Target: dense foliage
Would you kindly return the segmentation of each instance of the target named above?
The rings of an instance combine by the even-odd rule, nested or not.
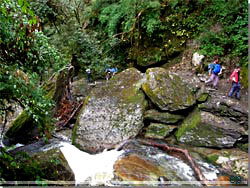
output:
[[[197,50],[206,56],[206,63],[211,62],[214,56],[219,56],[223,65],[231,67],[238,63],[242,66],[243,85],[248,87],[248,12],[248,2],[244,0],[28,0],[0,0],[0,7],[0,123],[5,126],[7,113],[11,111],[12,103],[17,103],[25,109],[32,118],[34,123],[39,126],[42,135],[52,119],[52,112],[53,102],[46,97],[46,93],[40,86],[51,74],[71,62],[75,67],[77,73],[84,72],[86,68],[91,68],[95,79],[103,76],[107,67],[117,67],[121,70],[130,66],[144,67],[161,65],[169,62],[180,55],[187,47],[187,41],[194,40],[198,45]],[[19,168],[28,169],[26,175],[39,180],[36,164],[29,168],[25,168],[14,158],[3,151],[0,157],[4,160],[0,164],[0,177],[6,178],[2,175],[6,172],[13,175],[14,179],[18,179]]]
[[[91,67],[97,75],[100,75],[107,66],[115,66],[122,69],[128,67],[131,63],[135,65],[147,65],[148,62],[166,62],[180,53],[186,48],[186,42],[191,39],[196,39],[199,43],[201,53],[205,55],[208,62],[216,55],[222,57],[222,61],[226,64],[230,63],[229,60],[240,62],[242,66],[248,66],[247,59],[247,1],[241,0],[149,0],[86,0],[82,1],[78,0],[41,0],[32,2],[33,11],[42,19],[42,26],[43,30],[50,39],[51,43],[56,45],[60,51],[64,53],[69,60],[75,55],[77,63],[82,71],[88,67]]]
[[[97,0],[93,1],[85,0],[31,0],[30,4],[25,0],[12,1],[4,0],[0,2],[0,43],[1,47],[0,54],[0,88],[1,94],[0,99],[1,116],[4,117],[5,111],[12,100],[17,101],[33,115],[35,121],[42,123],[52,105],[44,96],[44,92],[38,86],[40,82],[52,72],[58,70],[65,62],[70,62],[77,68],[77,72],[81,72],[90,67],[96,78],[104,75],[105,67],[118,67],[120,70],[132,65],[145,65],[149,62],[167,62],[185,49],[187,40],[196,39],[199,43],[199,49],[201,53],[205,55],[208,63],[216,55],[220,56],[225,66],[238,63],[243,66],[244,85],[247,85],[248,63],[247,59],[248,37],[247,27],[248,23],[247,8],[247,1],[243,0],[127,0]]]
[[[184,1],[178,0],[153,0],[149,1],[139,0],[104,1],[98,0],[92,3],[91,7],[92,13],[91,19],[95,20],[94,25],[98,19],[97,24],[101,26],[110,38],[111,37],[122,32],[121,38],[124,38],[126,35],[137,40],[145,40],[147,35],[150,39],[151,43],[166,46],[166,50],[170,50],[171,46],[178,47],[184,45],[187,39],[196,38],[202,33],[200,40],[201,44],[200,51],[208,57],[216,55],[223,56],[229,55],[233,58],[238,56],[241,60],[242,65],[247,65],[247,26],[248,22],[247,5],[247,1],[237,0],[189,0]],[[213,30],[213,26],[218,27],[218,30]],[[169,34],[166,37],[165,31]],[[176,43],[179,38],[179,44]],[[133,45],[137,44],[136,41]]]
[[[96,77],[103,76],[105,68],[114,66],[122,69],[132,65],[140,65],[147,66],[147,63],[167,62],[176,56],[185,49],[187,40],[196,39],[199,43],[199,49],[201,53],[205,55],[208,63],[215,55],[219,55],[226,66],[230,64],[238,63],[242,64],[244,78],[243,83],[247,85],[246,79],[248,63],[247,59],[248,37],[247,27],[248,23],[247,8],[247,1],[241,0],[139,0],[33,0],[29,2],[25,0],[12,1],[4,0],[0,4],[0,43],[1,47],[0,54],[0,89],[1,93],[0,100],[1,117],[4,117],[8,104],[14,101],[25,107],[38,123],[42,124],[52,105],[44,96],[44,91],[38,87],[39,83],[52,72],[58,70],[65,62],[70,62],[76,67],[78,72],[82,72],[88,68],[92,69]]]
[[[43,81],[43,77],[48,76],[50,69],[54,70],[59,68],[61,63],[60,55],[55,48],[48,43],[48,38],[40,31],[39,20],[29,8],[28,2],[23,0],[15,1],[3,0],[0,4],[0,47],[1,45],[0,54],[0,115],[3,122],[6,121],[6,115],[11,109],[11,103],[16,102],[27,111],[42,131],[44,127],[50,116],[49,116],[53,103],[45,97],[44,91],[39,86],[39,82]]]

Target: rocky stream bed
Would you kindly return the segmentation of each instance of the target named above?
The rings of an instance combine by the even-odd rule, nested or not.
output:
[[[81,184],[96,185],[158,185],[162,184],[183,185],[191,184],[204,185],[199,175],[206,181],[205,185],[247,184],[248,170],[248,111],[246,98],[247,92],[240,101],[226,97],[223,80],[218,91],[204,85],[204,75],[197,75],[189,71],[184,70],[174,71],[170,68],[168,69],[157,67],[148,69],[145,74],[134,68],[127,69],[117,74],[110,81],[102,80],[88,84],[84,78],[77,78],[71,83],[68,78],[72,75],[71,70],[66,68],[50,79],[45,86],[51,96],[59,105],[65,90],[70,85],[71,96],[78,105],[79,110],[71,109],[75,114],[63,127],[57,127],[49,140],[45,140],[37,135],[37,128],[28,115],[18,107],[16,112],[9,117],[5,132],[3,142],[6,146],[14,145],[18,143],[23,145],[9,151],[14,155],[19,151],[25,151],[32,158],[40,162],[46,175],[42,179],[46,181],[57,181],[60,185],[64,182],[75,185]],[[161,144],[165,145],[168,150],[157,146]],[[232,181],[236,178],[240,179],[240,182]],[[145,144],[145,141],[152,144]],[[169,147],[178,149],[169,149]]]

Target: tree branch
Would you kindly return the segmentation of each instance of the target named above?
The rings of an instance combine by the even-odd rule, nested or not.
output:
[[[209,182],[205,177],[198,166],[195,163],[192,158],[189,154],[187,150],[186,149],[182,149],[174,147],[171,147],[166,144],[161,143],[157,143],[154,141],[150,139],[143,139],[145,140],[139,139],[138,141],[143,144],[146,145],[148,145],[160,148],[165,150],[169,152],[175,152],[179,153],[184,154],[185,157],[189,163],[195,174],[199,181],[201,181],[202,185],[204,186],[208,186],[209,184]]]

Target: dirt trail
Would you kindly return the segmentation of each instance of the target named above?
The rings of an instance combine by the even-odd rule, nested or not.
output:
[[[227,96],[231,88],[231,83],[227,81],[229,80],[227,79],[220,79],[219,82],[218,88],[217,92],[219,92],[225,96]],[[248,93],[247,89],[243,88],[241,88],[240,93],[240,98],[241,96],[239,103],[240,103],[242,107],[247,108],[248,108]]]
[[[226,98],[228,97],[228,94],[231,88],[231,84],[228,80],[230,73],[228,72],[222,72],[222,78],[219,79],[218,88],[218,89],[213,92],[215,92]],[[189,76],[195,75],[197,76],[195,69],[196,68],[192,66],[191,63],[186,62],[182,62],[174,65],[168,68],[171,68],[169,69],[175,72],[187,72],[191,75]],[[244,109],[248,109],[248,88],[245,88],[241,87],[240,94],[240,100],[238,101]],[[206,71],[202,74],[201,74],[204,78],[208,79],[209,77],[207,72]],[[205,84],[204,81],[203,84]],[[208,87],[210,86],[205,86]],[[237,99],[232,99],[235,100]]]

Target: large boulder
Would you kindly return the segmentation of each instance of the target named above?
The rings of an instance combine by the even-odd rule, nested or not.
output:
[[[158,106],[161,110],[172,111],[176,111],[186,109],[194,105],[196,101],[195,95],[194,94],[186,85],[181,79],[179,76],[173,73],[169,72],[167,72],[167,70],[163,68],[151,68],[146,71],[146,74],[147,80],[142,86],[144,87],[142,87],[147,96],[151,99],[152,102]]]
[[[117,177],[124,181],[130,181],[137,182],[137,184],[144,184],[140,182],[142,181],[157,182],[159,178],[160,177],[165,175],[164,171],[156,164],[143,158],[142,156],[135,154],[127,154],[129,155],[125,156],[117,161],[114,165],[115,173]]]
[[[60,181],[74,181],[75,179],[74,174],[63,154],[60,149],[61,143],[57,140],[53,139],[49,140],[42,139],[32,144],[26,145],[9,151],[10,155],[15,157],[15,165],[6,163],[4,165],[8,167],[3,169],[4,174],[5,180],[8,180],[36,181],[38,176],[41,180]],[[4,156],[0,156],[0,158]]]
[[[207,112],[203,111],[196,110],[190,114],[183,122],[181,126],[176,133],[177,141],[195,146],[201,146],[217,148],[226,148],[234,146],[235,142],[241,138],[241,136],[247,134],[247,131],[243,127],[232,121],[229,118],[217,116],[212,113]]]
[[[145,108],[147,105],[144,94],[140,89],[143,81],[143,74],[134,68],[130,68],[118,74],[102,85],[93,89],[90,95],[85,99],[84,104],[78,116],[78,118],[73,130],[72,138],[72,142],[80,149],[93,153],[101,151],[129,138],[134,137],[137,135],[143,126],[143,115]]]
[[[27,144],[31,142],[35,139],[33,138],[40,136],[39,132],[39,128],[36,124],[31,115],[30,116],[26,110],[23,110],[21,114],[13,121],[10,124],[9,128],[6,132],[4,136],[3,143],[8,146],[14,144],[18,143]]]
[[[201,82],[200,78],[195,74],[189,71],[177,70],[171,70],[176,72],[174,73],[177,74],[188,88],[190,89],[195,96],[198,103],[200,103],[204,102],[208,99],[209,93],[209,91],[207,87],[206,89],[204,82]],[[182,66],[184,66],[183,64]]]
[[[214,96],[210,98],[207,102],[200,104],[199,105],[199,109],[203,110],[204,111],[210,112],[217,115],[218,116],[226,117],[233,121],[242,126],[246,129],[248,129],[248,109],[247,109],[242,105],[241,105],[239,101],[232,99],[223,96],[218,94],[216,96],[214,93]]]

